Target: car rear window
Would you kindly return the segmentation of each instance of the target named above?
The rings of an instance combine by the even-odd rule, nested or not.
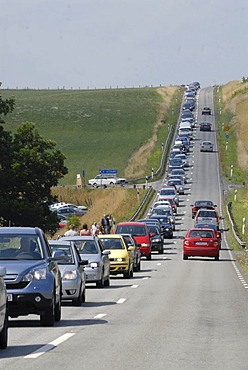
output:
[[[121,234],[125,233],[137,236],[143,236],[147,234],[145,227],[141,225],[142,226],[130,225],[118,225],[116,229],[116,234]]]
[[[214,236],[213,231],[211,230],[193,230],[191,231],[189,236],[193,238],[213,238]]]

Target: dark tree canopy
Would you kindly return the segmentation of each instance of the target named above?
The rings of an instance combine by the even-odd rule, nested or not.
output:
[[[36,226],[40,227],[45,231],[55,231],[57,224],[57,216],[49,211],[49,203],[55,200],[51,193],[51,187],[57,185],[59,180],[67,173],[67,169],[64,165],[65,156],[56,147],[56,143],[50,140],[46,140],[40,136],[34,124],[29,122],[24,123],[20,126],[15,134],[5,131],[3,125],[4,121],[2,117],[6,115],[13,110],[14,104],[14,99],[3,100],[0,95],[0,205],[0,224],[7,226]]]

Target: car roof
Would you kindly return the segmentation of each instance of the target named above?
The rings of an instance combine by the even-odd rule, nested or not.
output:
[[[1,227],[0,230],[0,234],[16,234],[23,235],[27,234],[32,235],[37,235],[42,230],[37,227]]]

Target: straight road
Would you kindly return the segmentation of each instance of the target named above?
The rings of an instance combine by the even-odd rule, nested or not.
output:
[[[248,352],[246,340],[248,331],[248,287],[223,236],[223,244],[219,261],[205,258],[193,258],[186,261],[182,260],[182,243],[185,233],[193,224],[190,205],[197,199],[212,199],[220,208],[222,203],[218,161],[218,151],[215,132],[200,132],[198,126],[195,130],[195,138],[190,154],[189,180],[186,193],[181,199],[178,211],[175,239],[166,241],[163,255],[154,254],[151,261],[142,260],[141,272],[134,274],[134,278],[129,280],[118,277],[111,278],[111,284],[109,288],[99,289],[89,285],[86,294],[86,303],[79,307],[72,307],[67,304],[62,306],[62,320],[52,328],[40,327],[38,317],[33,316],[10,320],[9,347],[0,353],[0,369],[63,369],[130,369],[226,369],[248,369]],[[213,88],[200,89],[198,107],[198,120],[210,120],[215,129],[214,116],[201,116],[201,107],[210,106],[213,110]],[[201,139],[212,140],[215,144],[215,153],[201,153],[199,148]]]

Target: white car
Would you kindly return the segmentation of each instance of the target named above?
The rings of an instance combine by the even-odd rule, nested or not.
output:
[[[201,143],[200,150],[202,152],[213,152],[213,143],[209,141],[204,141]]]
[[[6,287],[3,278],[6,274],[6,268],[2,266],[0,266],[0,349],[4,349],[7,347],[8,337],[8,324],[7,305],[7,298]]]
[[[87,207],[86,206],[82,206],[69,203],[63,202],[59,202],[57,203],[53,203],[50,207],[51,210],[56,210],[54,209],[58,210],[60,208],[74,207],[85,211],[85,212],[87,211]]]
[[[111,177],[109,176],[99,174],[93,179],[89,179],[88,182],[89,185],[95,187],[109,187],[117,185],[125,185],[128,181],[127,179],[114,176]]]

